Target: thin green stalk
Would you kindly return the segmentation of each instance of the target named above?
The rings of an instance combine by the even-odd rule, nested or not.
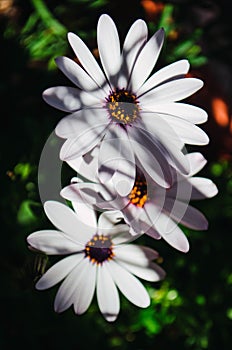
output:
[[[38,15],[41,19],[45,26],[49,28],[53,28],[53,30],[57,33],[62,34],[67,32],[66,28],[57,20],[56,20],[51,12],[45,4],[43,0],[31,0],[32,3]]]

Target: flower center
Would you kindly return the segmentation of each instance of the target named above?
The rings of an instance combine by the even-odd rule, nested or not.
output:
[[[89,258],[92,263],[95,263],[100,264],[106,260],[110,260],[112,259],[114,255],[112,247],[113,247],[112,241],[106,236],[97,234],[93,236],[93,238],[86,244],[85,249],[85,256]]]
[[[145,177],[142,173],[140,174],[137,173],[135,181],[134,186],[129,195],[128,196],[131,204],[135,205],[138,207],[143,207],[148,198],[147,191],[147,183]]]
[[[136,95],[129,91],[124,89],[120,89],[116,88],[116,90],[112,91],[108,97],[106,99],[107,103],[106,106],[109,113],[112,121],[118,123],[125,125],[132,125],[135,120],[139,117],[139,113],[140,107],[139,109],[138,101]]]

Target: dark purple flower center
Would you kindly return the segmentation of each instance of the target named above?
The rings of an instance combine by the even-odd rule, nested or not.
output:
[[[113,250],[113,246],[112,242],[109,237],[102,235],[95,234],[93,237],[86,245],[85,248],[85,256],[90,258],[88,259],[90,259],[92,263],[102,264],[104,261],[112,259],[114,255]]]
[[[109,95],[106,99],[107,102],[106,105],[108,111],[112,121],[118,123],[125,125],[132,125],[135,120],[139,117],[139,111],[140,109],[138,103],[137,96],[131,92],[127,90],[123,89],[119,89],[117,88],[109,94]]]

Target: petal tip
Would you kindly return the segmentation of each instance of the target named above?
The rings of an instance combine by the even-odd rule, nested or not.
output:
[[[116,320],[118,316],[119,315],[113,315],[105,314],[103,315],[106,320],[106,321],[111,322],[117,321]]]
[[[180,249],[179,250],[184,253],[188,253],[190,249],[190,247],[189,242],[186,242],[186,245]]]
[[[202,228],[200,229],[204,230],[208,230],[209,226],[209,224],[207,220],[206,221],[206,218],[202,224]]]
[[[217,187],[214,183],[212,183],[213,187],[212,185],[213,188],[211,196],[213,197],[217,195],[219,192],[219,191]]]
[[[42,283],[39,283],[42,281],[39,280],[35,285],[35,289],[38,290],[42,290],[46,289]]]
[[[76,37],[76,34],[72,32],[68,32],[67,34],[68,40],[74,38],[72,37]]]
[[[151,302],[150,297],[142,303],[140,304],[142,305],[138,305],[142,308],[146,308],[150,306]]]
[[[48,93],[50,89],[51,88],[48,88],[42,92],[42,98],[43,98],[46,103],[47,101],[47,99]]]
[[[158,29],[157,32],[158,33],[160,33],[165,34],[165,30],[164,27],[162,27]]]
[[[106,20],[114,21],[112,19],[108,14],[105,13],[103,14],[99,17],[99,21]]]

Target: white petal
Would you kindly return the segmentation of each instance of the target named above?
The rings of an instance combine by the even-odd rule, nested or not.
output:
[[[39,250],[47,254],[48,255],[59,255],[68,254],[76,252],[83,250],[83,246],[79,245],[75,242],[75,243],[63,235],[61,232],[53,230],[42,230],[33,233],[27,237],[27,240],[30,245]]]
[[[103,68],[110,83],[113,87],[117,87],[117,78],[121,65],[120,44],[117,29],[112,19],[108,15],[104,14],[99,19],[97,29],[97,38],[99,53]]]
[[[58,87],[54,87],[46,89],[43,93],[43,97],[44,101],[53,107],[54,107],[63,111],[70,112],[80,109],[81,105],[81,103],[79,97],[80,91],[75,88],[62,86],[56,86]]]
[[[180,118],[176,117],[165,116],[161,114],[160,116],[170,127],[174,132],[174,134],[178,135],[185,144],[198,145],[206,145],[209,143],[209,139],[206,133],[201,129],[195,125],[191,122],[184,120]]]
[[[132,147],[141,165],[153,180],[157,182],[161,186],[167,188],[171,185],[173,181],[169,163],[165,153],[162,149],[160,144],[154,140],[151,141],[151,139],[146,131],[136,127],[131,128],[129,136],[131,141]]]
[[[162,144],[167,150],[166,144],[168,144],[170,140],[174,146],[181,150],[184,148],[184,143],[177,132],[175,132],[175,131],[170,122],[169,122],[171,118],[167,119],[167,121],[162,117],[164,116],[153,112],[144,112],[142,113],[141,114],[142,120],[140,123],[140,127],[146,131],[147,132],[151,134],[150,138],[157,138],[157,142],[159,139],[159,143],[162,139]],[[163,135],[165,134],[166,136],[166,141]],[[163,138],[165,142],[163,142]],[[195,124],[190,124],[193,125]]]
[[[109,86],[103,73],[97,62],[92,54],[88,48],[84,43],[78,36],[73,33],[68,33],[68,38],[69,42],[73,49],[77,57],[81,63],[84,68],[87,72],[97,84],[98,86],[103,88],[107,95],[109,90]]]
[[[157,239],[158,240],[162,238],[155,228],[153,227],[152,227],[145,232],[146,234],[147,235],[153,238],[153,239]]]
[[[79,64],[67,57],[59,57],[57,58],[56,59],[56,63],[60,70],[78,87],[83,90],[88,91],[95,96],[104,100],[105,94],[102,89],[99,89],[99,87],[93,79],[85,72],[83,68],[81,68]]]
[[[93,228],[85,224],[79,219],[77,214],[71,209],[67,206],[59,202],[53,201],[47,201],[44,205],[44,209],[48,218],[57,228],[65,233],[72,240],[80,244],[86,244],[93,234]]]
[[[84,107],[101,107],[102,105],[101,101],[96,98],[91,94],[84,91],[81,91],[76,88],[69,87],[63,86],[59,86],[55,87],[49,88],[43,92],[43,99],[50,105],[56,108],[66,112],[73,112],[83,108]]]
[[[104,189],[101,193],[101,197],[104,198],[99,201],[98,200],[97,206],[102,209],[113,210],[118,210],[122,211],[128,203],[128,198],[126,197],[121,197],[119,194],[112,190],[111,189],[112,186],[108,187],[108,183],[107,185],[104,185]]]
[[[203,82],[199,79],[193,78],[182,78],[184,79],[179,79],[165,83],[155,88],[149,92],[140,97],[140,101],[142,105],[147,109],[149,109],[149,106],[154,106],[154,103],[158,104],[163,103],[179,101],[186,98],[190,96],[197,91],[203,86]]]
[[[65,278],[83,258],[85,256],[82,254],[76,254],[69,256],[61,260],[54,265],[48,270],[45,273],[39,280],[36,284],[36,289],[41,290],[47,289],[55,285]]]
[[[124,268],[136,276],[147,281],[154,282],[155,282],[159,281],[165,277],[165,272],[161,267],[154,263],[150,263],[147,267],[145,267],[124,262],[123,262],[120,260],[114,260],[116,261]]]
[[[101,183],[91,183],[83,182],[85,183],[78,182],[80,183],[74,183],[62,189],[60,193],[62,197],[69,200],[73,202],[78,201],[87,205],[93,205],[97,207],[101,211],[106,209],[111,210],[120,210],[127,205],[128,200],[123,197],[121,197],[117,194],[115,195],[114,191],[111,191],[111,187],[106,184],[102,185]]]
[[[184,203],[174,199],[168,198],[167,198],[165,202],[164,210],[168,213],[167,214],[171,216],[176,222],[195,230],[206,230],[208,227],[208,222],[204,215],[198,210],[187,203]]]
[[[95,130],[100,127],[103,128],[107,126],[108,122],[107,114],[105,110],[101,108],[95,108],[93,109],[82,109],[76,112],[61,119],[57,126],[55,130],[57,135],[62,138],[71,138],[80,137],[91,129]]]
[[[116,210],[115,211],[111,210],[113,211],[107,211],[103,213],[99,216],[98,223],[98,228],[99,230],[103,229],[107,229],[107,228],[111,229],[123,219],[123,215],[120,211]]]
[[[175,62],[168,65],[153,74],[141,87],[138,91],[137,93],[138,97],[143,94],[144,94],[158,85],[167,81],[174,78],[178,78],[183,77],[183,75],[187,74],[188,71],[190,66],[188,61],[186,60],[181,60],[176,62]]]
[[[129,140],[126,132],[121,129],[120,125],[114,125],[112,124],[107,131],[107,133],[102,141],[100,146],[99,157],[99,176],[100,180],[104,183],[112,178],[112,182],[116,191],[122,196],[126,196],[131,190],[133,186],[135,177],[135,164],[134,153]]]
[[[148,31],[146,23],[140,19],[133,23],[128,32],[124,42],[122,53],[122,65],[118,82],[118,87],[120,88],[127,87],[128,80],[133,67],[140,51],[144,45],[147,39]]]
[[[118,292],[114,282],[107,268],[106,264],[108,265],[107,263],[103,263],[103,265],[98,267],[97,286],[97,299],[99,307],[100,310],[103,315],[107,321],[111,322],[116,320],[117,317],[120,309],[120,302]]]
[[[84,121],[81,125],[83,126],[83,129],[78,130],[75,137],[68,138],[63,145],[60,151],[60,159],[67,162],[83,155],[89,152],[92,148],[96,146],[102,138],[107,129],[107,125],[103,122],[102,124],[98,123],[94,126],[86,125],[84,127]],[[68,127],[68,122],[70,121],[69,119],[64,127]]]
[[[81,202],[79,201],[73,201],[72,204],[74,211],[77,213],[80,220],[85,223],[88,223],[88,226],[96,229],[97,225],[96,217],[96,213],[92,206],[90,204]]]
[[[122,210],[124,215],[124,219],[127,224],[131,227],[130,231],[132,236],[135,238],[140,235],[146,232],[152,225],[152,224],[143,207],[138,207],[135,205],[131,203],[130,202],[128,206],[127,206]]]
[[[198,177],[195,177],[188,179],[188,181],[192,186],[192,192],[191,199],[194,200],[209,198],[211,198],[215,196],[218,192],[218,190],[216,186],[211,180],[207,178]]]
[[[76,184],[72,184],[68,186],[67,186],[61,190],[61,196],[73,202],[76,201],[82,202],[86,204],[94,205],[96,204],[97,206],[104,202],[108,200],[106,191],[103,185],[99,184],[91,183],[78,183]],[[105,201],[104,199],[104,195],[106,194]]]
[[[143,232],[147,235],[150,236],[155,239],[160,239],[161,237],[159,233],[155,230],[154,225],[153,227],[150,219],[148,216],[147,217],[147,223],[145,226],[144,223],[140,226],[143,227],[144,225],[144,229],[141,231]],[[147,215],[147,213],[145,214]]]
[[[186,159],[187,158],[190,165],[190,172],[188,175],[189,177],[194,175],[198,173],[199,171],[203,169],[207,162],[207,161],[203,155],[199,152],[193,152],[185,155]]]
[[[84,259],[84,264],[80,273],[78,276],[78,283],[76,291],[75,291],[73,296],[74,302],[74,307],[75,313],[79,315],[84,313],[88,308],[93,298],[94,293],[96,284],[96,278],[97,266],[96,264],[92,264],[88,259]]]
[[[129,226],[125,224],[118,224],[111,228],[107,228],[99,230],[99,233],[110,236],[113,241],[115,240],[115,237],[123,235],[124,237],[124,235],[129,233]]]
[[[163,239],[173,247],[183,252],[187,252],[189,249],[189,244],[187,239],[184,233],[183,232],[177,225],[173,220],[164,213],[160,212],[160,210],[152,204],[148,204],[150,205],[146,205],[146,209],[155,227],[158,232],[163,238]]]
[[[155,98],[153,102],[154,103],[148,105],[144,104],[143,106],[143,110],[147,110],[161,114],[163,114],[171,117],[174,116],[187,120],[195,124],[200,124],[206,122],[208,117],[206,112],[202,109],[196,106],[191,105],[183,103],[176,102],[166,103],[157,104],[155,100]]]
[[[164,38],[164,30],[160,29],[155,33],[145,45],[141,51],[135,63],[134,67],[132,71],[129,87],[135,94],[137,91],[148,77],[155,65],[159,56],[160,51],[162,47]]]
[[[183,142],[178,135],[174,130],[169,124],[169,123],[165,121],[157,115],[150,113],[142,113],[142,120],[141,125],[147,133],[152,140],[157,143],[157,139],[166,151],[166,155],[170,160],[171,164],[173,164],[181,173],[188,174],[190,169],[189,164],[187,160],[182,151],[181,144],[182,146]]]
[[[214,197],[218,192],[218,190],[216,186],[210,179],[206,178],[199,177],[185,178],[181,177],[183,178],[179,181],[171,188],[169,190],[168,196],[171,198],[178,198],[178,200],[186,201],[193,200],[200,200]]]
[[[177,183],[176,181],[172,187],[168,189],[168,191],[165,195],[165,199],[167,198],[178,199],[176,200],[184,201],[188,203],[191,199],[192,195],[192,187],[188,180],[186,181],[187,176],[184,177],[184,176],[178,174]],[[159,198],[159,189],[157,189],[157,198]],[[164,203],[164,201],[162,204],[162,208]],[[180,177],[180,181],[179,179]]]
[[[91,182],[97,182],[98,180],[98,161],[99,149],[99,145],[96,145],[91,151],[84,155],[80,157],[74,159],[67,162],[69,166],[73,168],[77,173]]]
[[[174,248],[180,251],[185,253],[189,251],[189,243],[187,238],[182,230],[177,226],[175,228],[173,225],[173,230],[169,232],[164,232],[163,235],[161,231],[162,229],[162,224],[160,228],[159,226],[159,230],[160,234],[164,240]]]
[[[150,298],[147,291],[139,280],[113,260],[112,259],[108,265],[109,270],[112,276],[114,281],[119,289],[126,298],[132,303],[139,307],[144,308],[148,307],[150,304]]]
[[[100,214],[98,222],[98,233],[103,235],[110,236],[110,238],[113,242],[115,245],[115,241],[116,237],[120,237],[123,236],[123,240],[125,239],[125,235],[126,236],[130,238],[129,229],[131,228],[127,225],[121,222],[123,218],[123,213],[117,210],[108,210],[110,211],[106,211],[101,214]]]
[[[68,308],[74,303],[75,299],[75,293],[79,283],[79,276],[82,270],[82,269],[86,262],[82,256],[82,260],[79,263],[70,273],[65,279],[59,288],[55,298],[54,304],[54,308],[56,312],[62,312]]]
[[[128,244],[130,245],[123,244],[125,245],[121,245],[114,248],[116,258],[122,261],[133,264],[139,265],[145,267],[149,265],[150,261],[158,258],[159,256],[158,252],[148,247],[132,244]]]
[[[137,237],[136,235],[132,236],[129,229],[129,231],[121,232],[119,233],[121,234],[115,235],[112,239],[112,243],[113,241],[114,248],[122,244],[127,243],[128,243],[135,240],[139,237],[141,236],[141,234],[137,234]]]

